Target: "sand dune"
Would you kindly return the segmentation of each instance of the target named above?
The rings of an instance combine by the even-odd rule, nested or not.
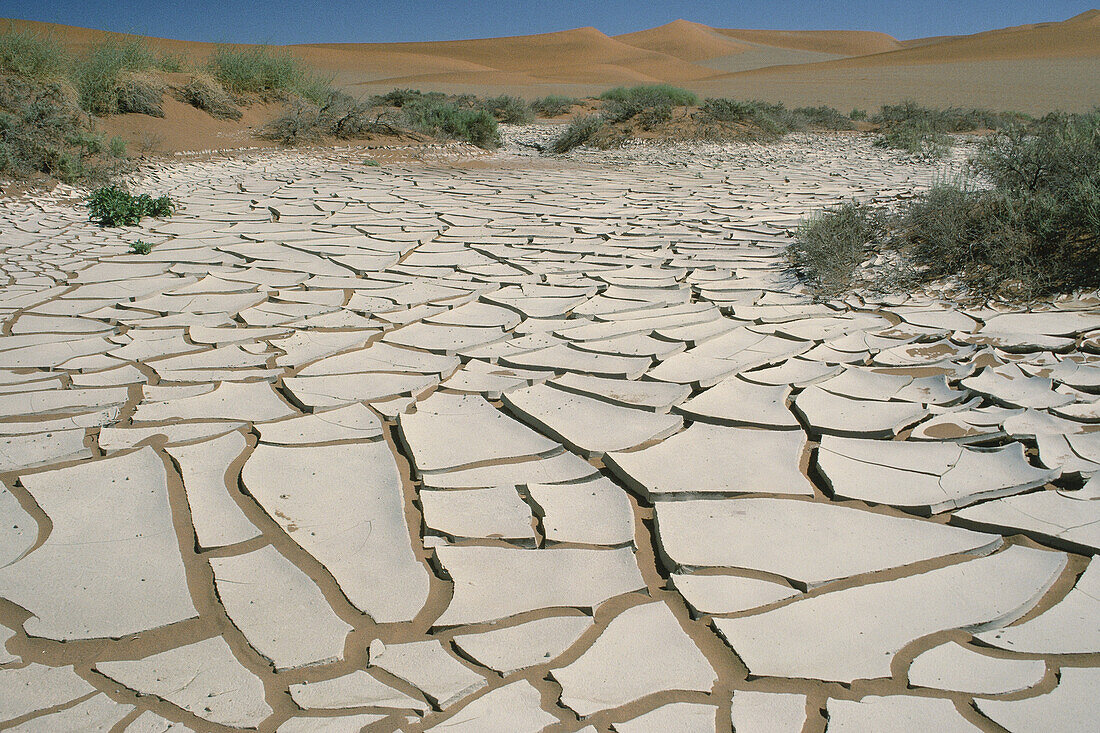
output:
[[[633,33],[616,36],[615,39],[635,47],[647,49],[679,58],[688,61],[704,61],[718,57],[739,54],[751,50],[751,46],[737,42],[716,29],[696,23],[683,20],[678,20],[663,26]]]
[[[1065,21],[1006,28],[969,35],[900,40],[883,33],[863,31],[799,31],[714,28],[685,20],[613,38],[592,27],[526,36],[437,42],[387,43],[316,43],[285,47],[314,67],[333,75],[337,85],[357,93],[378,92],[398,86],[471,93],[510,93],[532,98],[546,93],[593,94],[614,85],[667,81],[709,95],[758,97],[795,104],[874,107],[909,97],[932,104],[987,105],[1037,112],[1058,108],[1081,110],[1100,104],[1100,11],[1092,10]],[[15,20],[15,26],[47,33],[77,51],[105,37],[104,31]],[[198,61],[210,53],[214,44],[151,38],[150,44]]]
[[[862,31],[783,31],[740,29],[713,29],[718,33],[730,38],[773,47],[831,54],[842,56],[852,56],[885,52],[901,48],[901,42],[886,33]]]

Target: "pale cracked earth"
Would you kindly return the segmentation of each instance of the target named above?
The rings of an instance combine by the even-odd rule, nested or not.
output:
[[[178,197],[184,211],[128,230],[102,230],[58,196],[0,203],[0,480],[0,728],[24,731],[539,731],[1093,731],[1100,707],[1100,542],[1100,302],[1089,296],[1036,308],[956,307],[929,294],[815,303],[784,272],[785,231],[804,214],[848,195],[894,200],[932,182],[942,170],[897,160],[852,137],[802,137],[780,146],[590,152],[550,164],[503,153],[462,165],[443,159],[368,167],[352,153],[267,153],[174,164],[145,172],[135,189]],[[157,245],[148,257],[126,253],[139,237]]]

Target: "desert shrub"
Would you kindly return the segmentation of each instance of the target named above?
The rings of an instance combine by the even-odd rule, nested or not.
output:
[[[129,251],[133,254],[146,255],[150,254],[153,246],[148,242],[139,240],[131,244]]]
[[[119,158],[125,158],[127,153],[127,144],[125,140],[119,136],[114,136],[107,142],[107,148],[112,157]]]
[[[517,97],[505,95],[480,100],[478,106],[493,116],[498,122],[523,125],[531,123],[534,117],[531,107],[526,101]]]
[[[868,119],[868,115],[867,111],[858,108],[854,108],[849,114],[849,119],[856,121],[864,121]]]
[[[613,101],[636,106],[642,108],[664,106],[693,106],[699,103],[698,96],[689,91],[666,84],[656,84],[631,87],[617,87],[602,93],[599,98],[604,101]]]
[[[883,128],[881,132],[876,138],[874,144],[879,147],[897,149],[926,160],[934,160],[944,157],[953,145],[950,137],[937,129],[933,124],[926,120],[915,119],[899,122]]]
[[[306,100],[299,99],[292,103],[284,114],[266,124],[261,131],[261,136],[285,144],[313,141],[326,136],[341,139],[353,139],[380,132],[394,133],[399,132],[379,115],[373,115],[373,101],[359,100],[343,92],[332,90],[321,106],[315,105]]]
[[[57,82],[42,83],[20,77],[0,76],[0,173],[17,178],[26,178],[38,174],[45,174],[70,183],[105,178],[112,166],[98,158],[105,146],[101,137],[84,128],[79,110],[64,87]]]
[[[950,149],[952,142],[948,134],[981,130],[995,130],[1020,124],[1027,118],[1017,113],[995,112],[989,110],[954,108],[940,109],[923,107],[910,99],[896,105],[885,105],[871,120],[880,125],[880,134],[876,141],[878,146],[903,150],[911,154],[930,159],[942,157]]]
[[[666,105],[662,105],[642,110],[637,116],[639,123],[644,130],[651,130],[671,121],[673,116],[671,107]]]
[[[645,85],[628,88],[620,87],[605,92],[599,97],[603,102],[601,109],[602,114],[609,122],[616,123],[627,121],[642,113],[652,110],[670,109],[676,106],[690,106],[698,103],[698,98],[691,92],[668,85]],[[662,112],[657,112],[657,116],[662,116]]]
[[[937,132],[944,133],[953,133],[980,130],[995,130],[1018,123],[1026,118],[1018,113],[998,112],[980,109],[949,108],[943,109],[923,107],[910,99],[896,105],[885,105],[871,120],[887,128],[898,124],[913,123],[920,123]]]
[[[810,120],[803,114],[788,109],[781,103],[769,103],[757,100],[746,101],[717,98],[707,98],[701,108],[702,113],[719,122],[734,123],[741,123],[753,128],[747,135],[763,139],[775,139],[792,132],[806,129],[810,124]]]
[[[715,120],[725,122],[742,122],[751,116],[756,108],[756,103],[723,98],[707,98],[701,107],[702,112]]]
[[[551,142],[549,149],[552,154],[563,154],[592,141],[606,127],[606,121],[598,115],[576,117],[562,133]]]
[[[304,100],[296,100],[289,104],[282,115],[266,123],[261,129],[259,133],[261,137],[275,141],[285,145],[290,145],[318,140],[324,134],[320,123],[319,108]]]
[[[817,106],[815,107],[800,107],[793,110],[793,114],[803,118],[809,127],[828,130],[849,130],[854,129],[851,118],[844,115],[834,108],[826,106]]]
[[[117,185],[108,185],[95,190],[86,200],[89,211],[90,219],[104,226],[136,225],[145,216],[162,217],[170,216],[177,208],[176,204],[166,195],[154,199],[147,194],[132,196],[123,188]]]
[[[548,95],[532,101],[530,106],[534,113],[541,117],[553,117],[558,116],[567,112],[575,105],[581,101],[570,97],[555,95]]]
[[[299,95],[318,105],[323,104],[331,89],[331,80],[309,71],[300,60],[289,53],[276,51],[262,47],[244,50],[235,50],[228,47],[219,47],[207,61],[207,70],[225,89],[235,94]]]
[[[387,93],[379,96],[375,99],[375,104],[382,106],[403,107],[404,105],[422,100],[427,95],[419,90],[413,89],[395,89]]]
[[[1016,124],[986,137],[970,164],[973,170],[987,179],[996,187],[1017,195],[1028,192],[1068,192],[1082,181],[1100,182],[1100,109],[1084,115],[1051,114],[1028,126]]]
[[[242,111],[235,105],[232,97],[217,83],[210,79],[195,75],[187,84],[174,90],[176,96],[180,101],[202,110],[216,118],[236,120],[242,118]]]
[[[463,109],[449,103],[424,98],[417,102],[404,104],[402,108],[402,119],[405,125],[414,130],[447,137],[468,142],[483,148],[492,148],[501,144],[497,122],[492,115],[484,110]]]
[[[378,121],[370,117],[370,104],[359,100],[343,92],[332,91],[319,110],[318,117],[320,124],[327,134],[340,139],[349,139],[358,137],[377,131]]]
[[[68,54],[52,39],[33,32],[16,31],[10,23],[8,30],[0,34],[0,73],[41,81],[59,78],[67,71],[69,64]]]
[[[163,117],[162,104],[163,86],[144,72],[176,67],[177,62],[166,61],[172,57],[161,56],[139,41],[108,40],[92,47],[85,58],[81,59],[74,68],[74,80],[79,96],[80,106],[89,113],[100,116],[131,112]]]
[[[894,211],[879,206],[872,214],[883,222],[881,228],[863,228],[849,211],[828,211],[807,221],[799,231],[799,241],[788,250],[793,264],[816,288],[827,293],[843,280],[842,273],[852,262],[856,240],[895,250],[911,262],[923,282],[957,276],[974,294],[1019,299],[1100,287],[1100,137],[1099,111],[1083,115],[1053,114],[1028,126],[1017,122],[987,137],[968,166],[993,187],[983,188],[963,182],[940,183]],[[834,268],[842,275],[831,280],[818,273]]]
[[[811,284],[819,293],[833,295],[844,291],[851,282],[853,272],[864,259],[869,243],[880,238],[885,230],[885,215],[882,210],[871,205],[854,202],[846,202],[838,207],[826,210],[803,220],[798,229],[797,241],[787,249],[787,255],[796,272]]]

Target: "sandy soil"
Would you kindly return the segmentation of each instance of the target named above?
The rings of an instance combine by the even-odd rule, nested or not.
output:
[[[456,92],[519,94],[531,98],[549,93],[592,94],[613,85],[658,82],[674,83],[708,95],[755,96],[785,103],[876,106],[911,97],[927,104],[1005,107],[1037,114],[1054,108],[1081,111],[1100,103],[1100,11],[1092,10],[1062,22],[1027,25],[972,34],[901,41],[881,33],[857,31],[781,31],[721,29],[681,20],[651,30],[611,37],[592,27],[536,35],[460,41],[380,44],[334,43],[296,45],[288,48],[311,64],[334,75],[337,85],[361,94],[402,86]],[[15,20],[16,25],[47,32],[77,50],[103,37],[103,31]],[[209,44],[152,38],[158,47],[199,61],[214,48]]]

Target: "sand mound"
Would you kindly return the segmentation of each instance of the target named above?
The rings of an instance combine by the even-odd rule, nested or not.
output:
[[[743,53],[752,47],[745,44],[738,43],[721,32],[707,26],[683,20],[677,20],[663,26],[643,31],[615,36],[616,40],[638,48],[646,49],[692,62],[701,61]]]
[[[717,33],[732,39],[780,48],[831,54],[839,56],[854,56],[892,51],[902,47],[901,42],[891,36],[884,33],[864,31],[781,31],[742,29],[712,29]]]

